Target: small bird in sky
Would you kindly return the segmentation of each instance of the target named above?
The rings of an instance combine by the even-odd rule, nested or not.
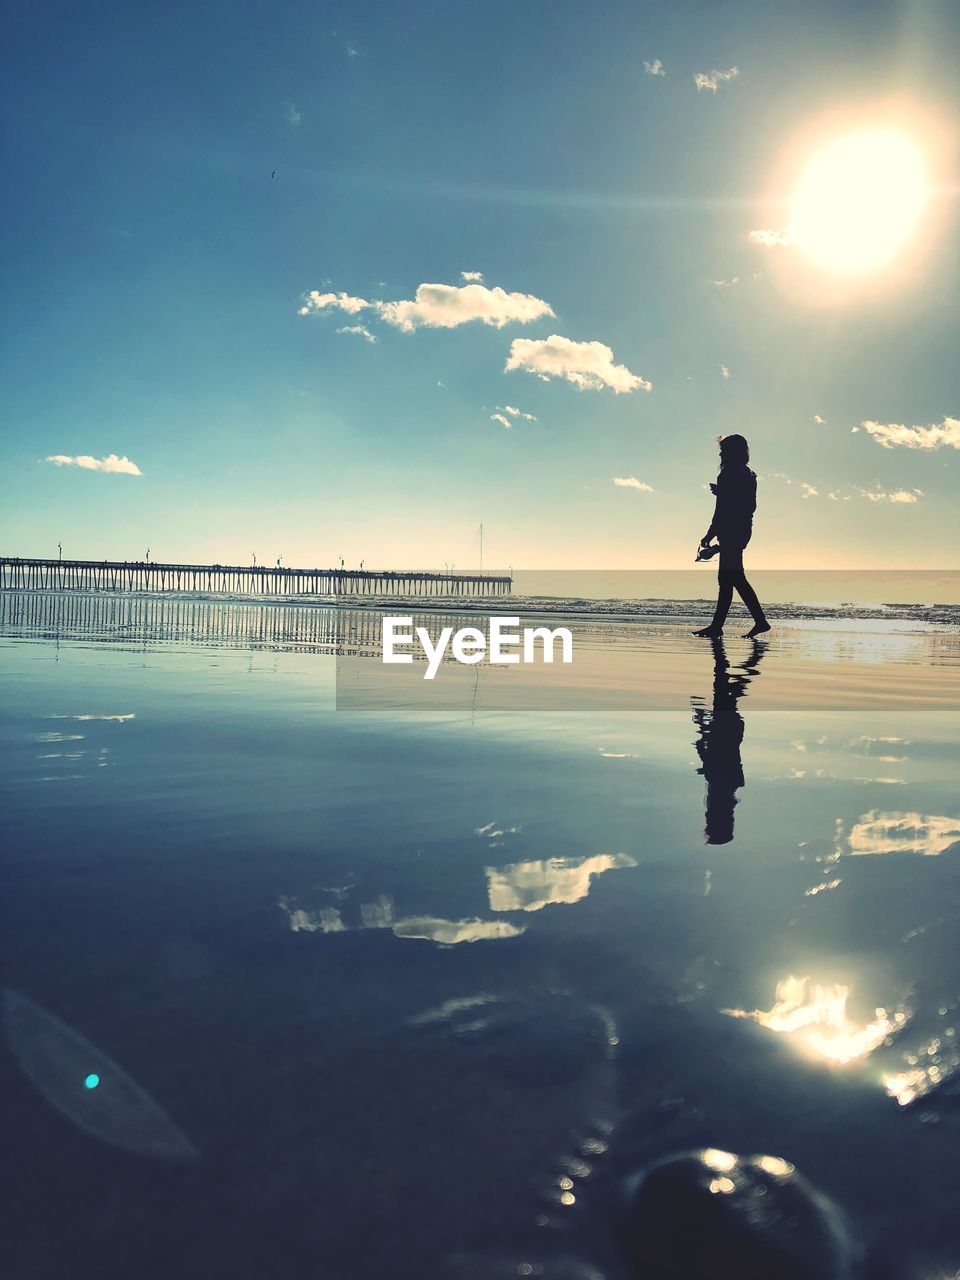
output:
[[[271,177],[275,178],[277,174],[277,170],[275,168],[272,172]]]

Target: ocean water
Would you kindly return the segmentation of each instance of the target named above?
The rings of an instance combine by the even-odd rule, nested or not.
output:
[[[634,631],[598,624],[598,645],[681,661],[686,690],[663,711],[498,712],[474,697],[443,710],[336,710],[342,620],[257,606],[148,602],[151,608],[5,597],[0,615],[0,930],[3,1261],[9,1277],[381,1277],[629,1277],[618,1242],[617,1207],[624,1179],[673,1152],[703,1147],[788,1160],[839,1208],[872,1276],[950,1275],[960,1264],[955,1192],[959,1177],[960,821],[956,695],[914,697],[917,671],[953,690],[959,643],[950,620],[903,616],[892,630],[850,631],[840,616],[777,631],[760,653],[733,637],[719,658],[669,616]],[[826,671],[835,690],[865,665],[893,692],[883,708],[764,704],[763,685],[789,662],[794,684]],[[376,663],[376,651],[352,644],[352,657]]]

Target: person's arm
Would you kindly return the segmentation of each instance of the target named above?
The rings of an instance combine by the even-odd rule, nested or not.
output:
[[[720,501],[718,487],[716,484],[711,484],[711,489],[717,496],[715,504],[714,511],[709,528],[701,540],[700,545],[707,546],[716,534],[717,519]]]

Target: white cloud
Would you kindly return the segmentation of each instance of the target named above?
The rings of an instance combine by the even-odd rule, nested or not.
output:
[[[797,485],[802,492],[803,498],[808,498],[819,496],[819,491],[815,486],[804,481],[797,481]],[[777,479],[783,481],[787,486],[791,486],[795,483],[787,474],[780,472],[769,473],[770,479]],[[831,493],[829,496],[835,500],[838,500],[838,496]]]
[[[638,389],[651,390],[652,384],[622,365],[615,364],[612,349],[599,341],[577,342],[556,334],[542,340],[514,339],[504,370],[527,370],[547,382],[553,378],[561,378],[582,389],[601,389],[606,386],[618,394],[634,391]]]
[[[735,276],[728,280],[722,279],[713,281],[713,286],[718,289],[727,288],[736,285],[739,281],[739,277]]]
[[[108,473],[138,476],[142,475],[140,468],[126,456],[119,457],[115,453],[99,460],[89,455],[70,456],[66,455],[49,455],[45,460],[59,467],[72,465],[84,469]]]
[[[781,229],[756,229],[749,232],[748,239],[755,244],[767,247],[786,247],[795,244],[795,230],[790,224]]]
[[[512,424],[507,417],[500,413],[491,414],[490,420],[501,424],[505,429],[512,429]]]
[[[719,367],[721,375],[724,380],[729,380],[730,376],[730,372],[728,367],[722,364]]]
[[[512,417],[519,418],[528,421],[537,421],[535,415],[525,412],[514,406],[510,405],[497,406],[498,409]]]
[[[850,494],[843,494],[838,491],[830,491],[828,494],[828,498],[833,501],[850,501]]]
[[[375,334],[374,334],[362,324],[351,325],[338,327],[336,332],[340,334],[353,334],[361,336],[371,343],[376,343],[378,340]]]
[[[478,271],[463,271],[460,273],[461,279],[467,282],[472,282],[479,283],[484,281],[483,273]]]
[[[910,426],[892,423],[884,424],[874,421],[863,421],[859,427],[853,427],[853,431],[864,430],[885,448],[901,447],[917,449],[934,450],[944,446],[960,449],[960,419],[945,416],[942,423],[925,426]]]
[[[664,65],[661,59],[658,58],[651,61],[644,61],[643,66],[645,74],[653,77],[662,77],[666,74]]]
[[[534,296],[516,292],[508,293],[498,286],[491,289],[481,284],[471,283],[460,287],[441,284],[424,283],[417,288],[415,299],[393,302],[380,302],[375,305],[379,315],[388,323],[406,332],[411,332],[420,327],[439,328],[453,328],[475,320],[498,329],[511,322],[528,323],[546,316],[554,316],[553,310],[548,303]]]
[[[923,496],[923,491],[919,489],[907,490],[897,490],[889,492],[882,491],[879,486],[870,491],[859,486],[858,491],[862,497],[872,502],[887,502],[905,504],[912,504],[917,502],[919,498]]]
[[[297,312],[302,316],[330,309],[341,310],[351,315],[356,314],[362,310],[370,308],[373,304],[362,298],[349,295],[344,292],[336,293],[330,292],[322,294],[315,290],[304,295],[304,303]]]
[[[739,69],[735,66],[725,70],[714,70],[709,73],[695,73],[694,78],[697,91],[708,90],[715,94],[720,83],[731,81],[740,75]]]
[[[815,424],[820,425],[824,425],[826,421],[822,416],[818,414],[814,414],[812,420]]]
[[[634,476],[627,477],[614,477],[613,482],[615,486],[634,489],[644,492],[654,492],[653,487],[641,481]]]
[[[302,122],[303,118],[303,112],[298,109],[294,103],[288,101],[287,105],[287,119],[290,125],[297,128]]]
[[[338,310],[353,316],[365,310],[371,311],[388,324],[405,332],[412,332],[418,328],[455,328],[475,320],[498,329],[509,323],[529,323],[554,314],[552,307],[541,298],[518,292],[507,292],[499,287],[490,288],[472,281],[462,286],[424,283],[419,286],[413,299],[396,301],[369,300],[342,292],[321,292],[314,290],[304,294],[297,314],[303,316]],[[481,273],[460,273],[465,277],[479,277]],[[345,330],[359,333],[360,326]]]

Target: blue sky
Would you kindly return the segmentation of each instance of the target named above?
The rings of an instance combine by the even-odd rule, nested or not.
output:
[[[758,567],[953,567],[956,562],[956,299],[960,282],[956,210],[957,8],[946,4],[462,4],[142,3],[20,6],[7,13],[4,59],[7,199],[5,206],[0,541],[2,553],[141,558],[248,563],[254,551],[263,562],[405,566],[476,563],[476,527],[484,521],[488,564],[536,567],[684,567],[709,520],[716,434],[738,430],[749,437],[762,485],[752,561]],[[751,243],[750,230],[782,226],[791,183],[810,150],[885,110],[893,99],[938,186],[913,238],[893,262],[837,294],[836,273],[802,261],[800,249]],[[474,294],[442,294],[465,315],[488,306],[487,289],[525,296],[538,319],[432,327],[443,308],[421,306],[408,333],[388,307],[431,283],[459,290],[473,283]],[[636,389],[571,383],[541,344],[551,336],[608,347]],[[47,462],[47,458],[129,458],[140,476]],[[351,314],[330,305],[299,315],[311,290],[370,302]],[[566,351],[566,373],[593,381],[603,352]],[[694,75],[737,71],[698,90]],[[504,371],[519,338],[522,367]],[[376,341],[337,329],[362,324]]]

